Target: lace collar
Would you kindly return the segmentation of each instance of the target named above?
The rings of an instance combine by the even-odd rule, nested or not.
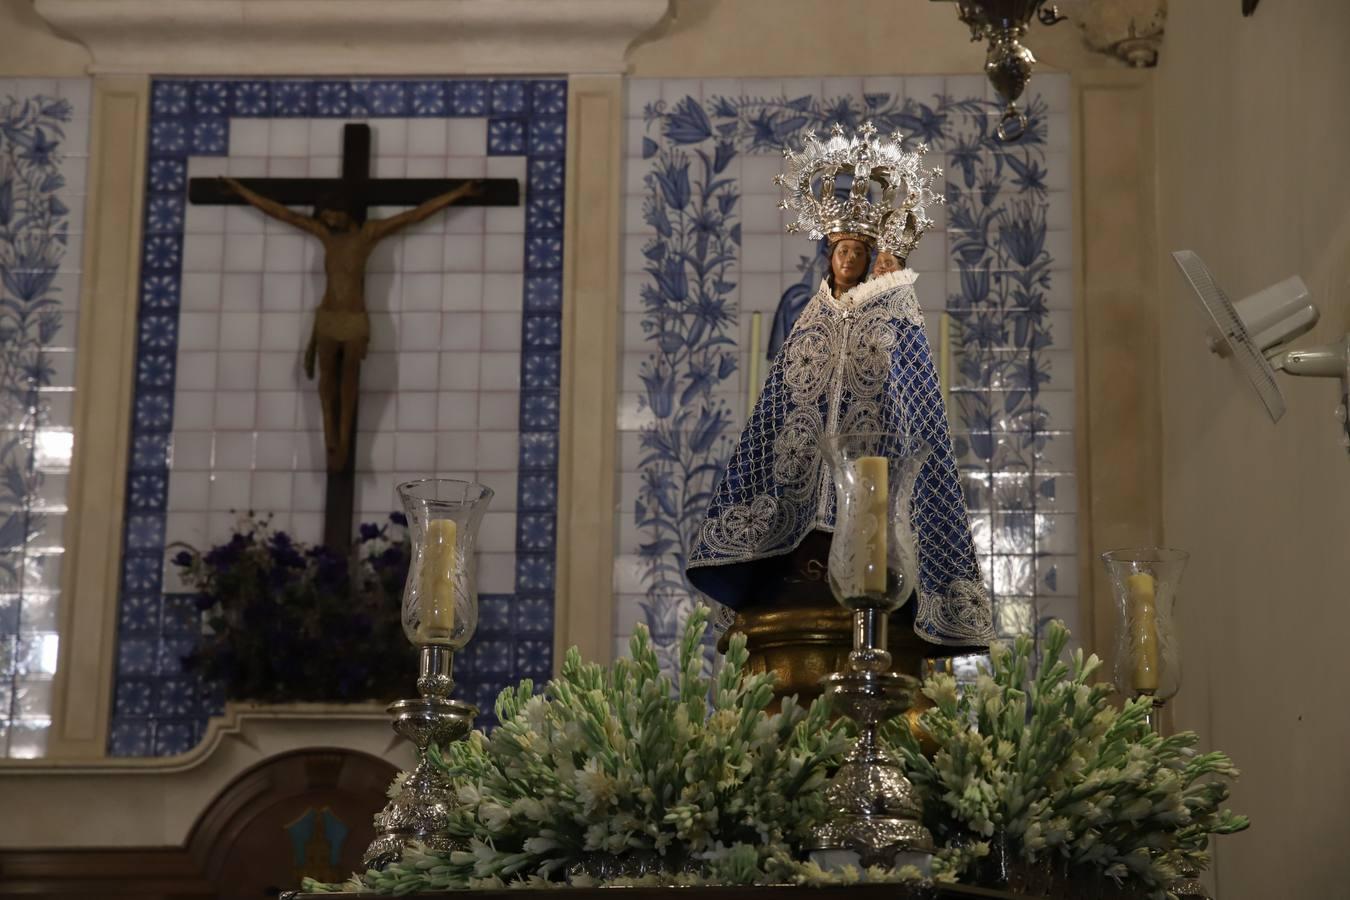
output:
[[[823,279],[819,293],[825,306],[839,312],[847,312],[861,308],[874,298],[899,286],[914,284],[919,274],[911,269],[902,269],[879,276],[863,282],[847,291],[836,299],[827,281]]]

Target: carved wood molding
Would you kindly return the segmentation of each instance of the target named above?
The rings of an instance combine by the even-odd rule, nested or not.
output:
[[[627,48],[665,18],[670,0],[384,0],[376,4],[363,0],[34,0],[35,11],[57,30],[86,46],[93,57],[91,72],[178,74],[466,74],[623,73]]]

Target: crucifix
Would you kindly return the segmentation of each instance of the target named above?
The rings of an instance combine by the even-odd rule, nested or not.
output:
[[[370,329],[364,294],[365,264],[378,241],[453,204],[487,206],[518,206],[519,186],[515,179],[370,179],[370,127],[364,124],[344,125],[342,167],[340,178],[192,178],[189,185],[189,201],[200,204],[248,204],[319,239],[324,249],[325,287],[304,357],[305,372],[312,380],[317,365],[327,471],[324,535],[324,545],[345,555],[351,545],[355,479],[355,441],[360,364],[368,348]],[[369,206],[413,206],[389,218],[367,220]],[[290,206],[312,206],[312,216],[292,210]]]

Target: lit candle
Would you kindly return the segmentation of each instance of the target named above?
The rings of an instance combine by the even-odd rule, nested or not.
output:
[[[421,595],[419,599],[419,634],[425,641],[442,642],[450,640],[454,627],[455,577],[457,565],[456,521],[449,519],[433,519],[428,522],[420,578]]]
[[[1136,573],[1127,579],[1130,598],[1133,629],[1134,663],[1133,688],[1140,693],[1156,691],[1159,685],[1159,655],[1154,577],[1147,573]]]
[[[867,456],[858,458],[857,465],[863,495],[860,499],[862,520],[876,525],[867,538],[866,552],[860,556],[862,568],[861,579],[864,593],[885,594],[887,579],[886,561],[887,556],[888,504],[888,462],[884,456]]]

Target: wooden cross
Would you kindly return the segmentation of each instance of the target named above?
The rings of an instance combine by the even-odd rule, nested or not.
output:
[[[377,241],[450,205],[515,206],[521,203],[516,179],[370,179],[370,127],[364,124],[345,124],[340,178],[252,178],[248,179],[192,178],[188,186],[191,203],[214,205],[250,204],[271,216],[312,234],[324,244],[327,282],[324,297],[316,313],[315,330],[305,354],[305,365],[312,378],[317,359],[324,417],[327,463],[324,544],[345,555],[351,546],[354,505],[355,442],[359,369],[368,342],[369,328],[363,289],[366,260]],[[385,219],[366,221],[370,206],[409,206],[415,208]],[[290,206],[315,206],[315,216],[306,216],[290,210]]]

